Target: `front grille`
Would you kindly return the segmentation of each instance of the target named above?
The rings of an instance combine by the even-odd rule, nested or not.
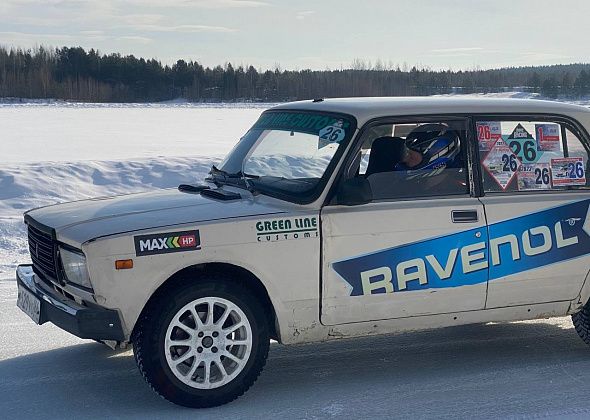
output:
[[[48,281],[47,277],[56,280],[58,280],[56,258],[56,245],[50,235],[28,224],[28,235],[29,249],[35,273]]]

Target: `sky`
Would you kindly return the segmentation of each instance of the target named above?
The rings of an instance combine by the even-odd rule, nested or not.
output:
[[[326,69],[351,68],[355,63],[429,67],[435,69],[466,69],[590,62],[590,0],[584,0],[315,0],[0,0],[0,45],[30,48],[37,46],[79,46],[98,49],[102,53],[116,52],[148,58],[156,58],[167,64],[175,63],[177,59],[194,60],[206,66],[223,65],[228,62],[264,69]]]

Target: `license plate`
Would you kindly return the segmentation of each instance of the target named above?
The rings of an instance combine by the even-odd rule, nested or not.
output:
[[[40,310],[41,304],[40,300],[27,290],[19,285],[18,290],[17,306],[31,318],[35,323],[39,324],[40,318]]]

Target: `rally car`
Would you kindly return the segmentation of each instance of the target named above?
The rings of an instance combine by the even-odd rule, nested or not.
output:
[[[350,99],[320,99],[280,105],[265,111],[227,156],[202,182],[146,193],[74,202],[35,209],[25,213],[32,264],[17,267],[18,306],[40,325],[48,321],[80,337],[102,341],[114,347],[131,344],[141,375],[158,394],[177,404],[193,407],[216,406],[237,398],[253,384],[263,369],[272,338],[283,345],[481,322],[519,320],[571,315],[579,336],[590,344],[590,280],[590,196],[588,172],[590,110],[582,107],[534,100],[426,98],[354,98]]]

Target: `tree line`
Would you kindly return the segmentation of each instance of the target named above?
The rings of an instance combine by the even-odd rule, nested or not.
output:
[[[193,61],[178,60],[174,65],[163,65],[159,60],[139,58],[132,55],[102,54],[96,50],[77,47],[23,49],[0,47],[0,97],[42,99],[47,98],[91,102],[150,102],[184,98],[191,101],[283,101],[325,97],[375,96],[416,96],[452,93],[486,93],[519,90],[539,93],[548,97],[581,97],[590,94],[590,64],[579,64],[458,71],[385,65],[379,62],[373,65],[356,59],[347,69],[321,70],[283,70],[278,67],[272,70],[257,69],[252,66],[235,66],[229,63],[210,68]]]

